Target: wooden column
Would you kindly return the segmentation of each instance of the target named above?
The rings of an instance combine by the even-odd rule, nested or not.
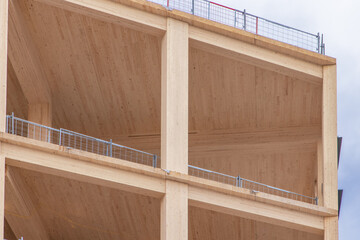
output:
[[[5,132],[6,104],[7,79],[7,54],[8,32],[8,0],[1,0],[0,3],[0,132]],[[5,200],[4,196],[5,190],[5,158],[1,151],[1,141],[0,143],[0,239],[4,239],[4,208]]]
[[[28,120],[39,124],[51,127],[52,125],[52,116],[51,103],[29,103],[28,116]],[[36,127],[33,125],[34,126],[29,126],[28,131],[28,137],[34,139],[38,140],[51,142],[51,131],[47,130],[48,129]]]
[[[28,117],[29,121],[35,122],[37,123],[51,127],[52,125],[52,114],[51,103],[31,103],[29,104],[28,113]]]
[[[338,192],[337,155],[337,98],[336,65],[323,67],[323,82],[322,127],[322,138],[323,142],[322,146],[323,150],[323,172],[324,176],[323,193],[323,201],[326,208],[338,209]],[[324,222],[324,239],[329,240],[338,240],[338,217],[325,217]]]
[[[188,24],[169,18],[167,22],[167,31],[162,41],[162,61],[161,100],[161,167],[168,170],[183,173],[188,173],[188,56]],[[188,238],[188,185],[168,180],[166,182],[166,193],[161,202],[161,240],[183,240]]]

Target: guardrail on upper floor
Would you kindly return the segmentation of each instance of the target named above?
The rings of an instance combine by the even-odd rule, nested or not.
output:
[[[6,132],[12,134],[63,146],[70,149],[75,149],[128,161],[151,166],[156,168],[161,166],[160,162],[161,160],[159,156],[139,150],[121,145],[113,143],[112,140],[107,141],[82,134],[61,128],[57,129],[53,128],[18,118],[13,114],[6,117]],[[318,203],[317,197],[311,197],[274,187],[246,179],[239,176],[233,176],[217,172],[190,165],[188,167],[188,174],[197,177],[227,184],[242,188],[250,189],[253,193],[262,192],[317,205]]]
[[[169,9],[175,9],[204,18],[230,26],[250,32],[259,35],[283,42],[289,44],[312,51],[325,54],[325,45],[323,41],[323,37],[320,33],[314,34],[288,26],[248,13],[244,10],[242,11],[232,8],[207,0],[147,0],[159,4]]]

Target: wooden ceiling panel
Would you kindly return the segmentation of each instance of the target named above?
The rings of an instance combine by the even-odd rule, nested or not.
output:
[[[297,79],[293,79],[277,73],[252,66],[245,63],[235,61],[194,48],[190,48],[190,104],[189,108],[190,126],[189,128],[193,131],[197,130],[222,129],[250,129],[282,127],[311,126],[315,125],[320,126],[321,120],[321,98],[322,90],[320,86],[305,82]]]
[[[323,236],[286,228],[269,224],[228,215],[202,209],[193,207],[189,207],[189,239],[194,240],[215,240],[226,239],[249,240],[290,240],[288,239],[297,240],[318,240],[323,239]]]
[[[12,170],[17,172],[25,184],[25,191],[31,192],[30,197],[35,208],[50,239],[104,239],[145,240],[160,239],[160,200],[135,194],[54,176],[12,167]],[[290,239],[315,240],[322,239],[323,236],[312,234],[238,217],[193,207],[189,207],[189,240],[202,240],[231,239],[246,240],[250,239],[259,240],[275,240]],[[6,202],[5,217],[9,214],[19,222],[18,226],[24,226],[28,218],[17,213],[11,202]],[[9,225],[6,232],[11,235],[12,229]]]
[[[160,132],[160,97],[161,69],[160,38],[151,35],[105,22],[29,0],[19,3],[39,53],[52,94],[54,127],[61,127],[96,136],[115,135],[153,134]],[[290,78],[280,74],[190,47],[189,70],[189,125],[190,131],[222,129],[250,129],[321,125],[321,87],[301,80]]]
[[[8,78],[7,85],[7,109],[6,114],[11,115],[13,111],[15,115],[16,116],[25,119],[27,119],[28,113],[28,103],[24,95],[18,80],[16,74],[10,61],[8,61],[7,74]]]
[[[160,131],[160,40],[156,37],[116,25],[107,23],[36,2],[26,0],[22,10],[27,17],[31,34],[39,50],[52,93],[54,122],[55,126],[66,128],[97,136],[110,133],[127,134],[144,133]]]
[[[154,240],[160,238],[160,200],[135,194],[63,178],[22,169],[16,168],[11,168],[18,172],[26,186],[26,190],[31,193],[30,195],[32,202],[41,218],[43,226],[51,239],[113,239],[136,240]],[[20,216],[16,211],[11,202],[6,202],[5,215],[10,214],[23,224],[26,224],[27,219],[26,216]]]

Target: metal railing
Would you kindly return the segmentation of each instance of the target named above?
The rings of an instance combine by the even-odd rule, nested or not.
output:
[[[293,192],[285,190],[264,184],[253,181],[237,176],[237,177],[217,172],[189,165],[188,174],[194,176],[227,184],[234,186],[251,190],[253,193],[260,192],[266,193],[283,197],[295,200],[317,205],[318,203],[318,197],[311,197]]]
[[[160,167],[160,156],[113,143],[112,140],[107,141],[82,134],[61,128],[57,129],[49,127],[15,117],[13,114],[6,117],[6,132],[12,134],[63,146],[67,148],[80,150],[128,161],[155,167],[155,168]],[[242,188],[250,189],[253,192],[262,192],[317,205],[317,198],[303,195],[253,181],[237,176],[237,177],[217,172],[190,165],[188,167],[188,174],[197,177],[223,183]]]
[[[82,134],[61,128],[57,129],[49,127],[25,120],[18,118],[13,115],[8,115],[6,121],[6,129],[7,133],[47,142],[63,146],[67,148],[80,150],[124,160],[151,166],[157,167],[159,163],[157,155],[152,154],[128,147],[113,143],[112,140],[107,141]]]
[[[314,34],[291,27],[248,13],[244,10],[242,11],[235,9],[207,0],[147,0],[159,4],[169,9],[175,9],[197,16],[247,31],[259,35],[286,43],[312,51],[325,54],[325,45],[323,41],[323,37],[320,33]]]

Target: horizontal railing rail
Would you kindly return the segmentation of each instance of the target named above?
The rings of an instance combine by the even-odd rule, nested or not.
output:
[[[250,32],[259,35],[286,43],[312,51],[325,54],[325,45],[323,41],[323,36],[319,33],[315,34],[281,24],[246,12],[246,10],[243,11],[232,8],[207,0],[147,0],[159,4],[169,9],[175,9],[197,16]]]
[[[37,140],[43,141],[73,149],[76,149],[128,161],[155,167],[160,167],[160,157],[156,155],[132,148],[113,143],[112,140],[108,141],[89,136],[62,128],[58,129],[53,128],[15,117],[13,114],[6,117],[6,132],[12,134]],[[262,192],[271,194],[317,205],[318,203],[317,197],[311,197],[271,186],[246,179],[239,176],[233,176],[217,172],[194,166],[188,164],[188,174],[193,176],[218,182],[230,185],[237,187],[249,189],[253,192]]]
[[[33,139],[47,142],[63,146],[67,148],[76,149],[102,155],[107,156],[151,166],[157,167],[159,163],[157,155],[149,153],[139,150],[113,143],[112,140],[107,141],[68,130],[63,128],[57,129],[49,127],[15,117],[14,115],[8,115],[6,121],[6,131],[9,133]]]

